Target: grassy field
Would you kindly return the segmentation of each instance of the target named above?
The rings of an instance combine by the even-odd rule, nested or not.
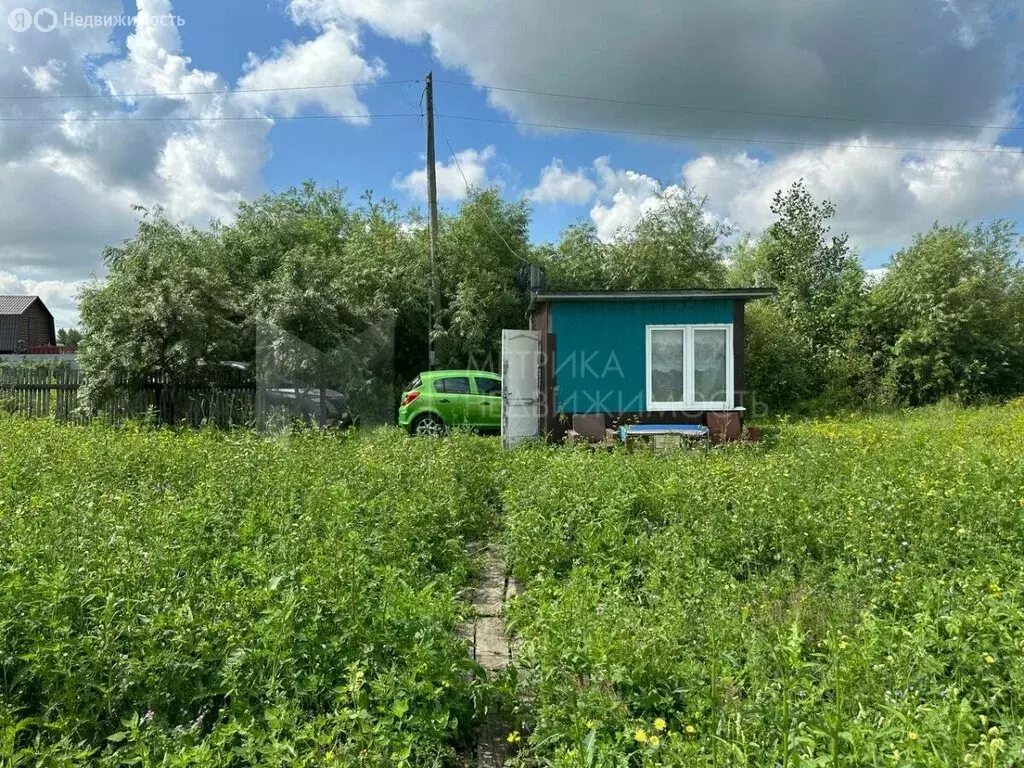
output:
[[[343,437],[308,435],[268,440],[244,434],[71,427],[0,417],[0,765],[276,766],[450,764],[486,702],[509,701],[522,765],[1012,766],[1024,761],[1024,403],[971,411],[934,409],[908,415],[788,424],[764,444],[658,456],[533,447],[505,455],[493,439],[411,440],[388,430]],[[510,566],[527,591],[511,606],[509,621],[523,643],[517,672],[495,686],[484,681],[454,632],[467,610],[460,596],[473,571],[467,543],[503,538]]]
[[[413,442],[385,432],[350,440],[312,435],[269,441],[246,435],[68,427],[9,419],[0,422],[0,765],[38,765],[353,765],[435,764],[450,756],[461,732],[470,726],[478,683],[455,629],[466,607],[456,598],[471,565],[463,545],[495,527],[493,481],[473,441]]]
[[[529,589],[513,613],[514,625],[526,643],[517,691],[528,733],[521,736],[532,758],[561,765],[910,766],[1024,766],[1024,403],[1009,407],[973,411],[933,410],[909,416],[809,423],[785,427],[775,444],[666,457],[539,450],[522,457],[503,491],[511,565]]]

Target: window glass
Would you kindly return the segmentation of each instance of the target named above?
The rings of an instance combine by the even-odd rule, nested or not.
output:
[[[727,333],[725,329],[696,329],[694,333],[694,401],[698,403],[719,403],[727,401]]]
[[[684,388],[685,377],[684,372],[684,329],[668,329],[666,330],[652,330],[651,335],[651,352],[652,390],[653,400],[657,402],[683,402],[685,397]]]
[[[485,396],[501,397],[502,381],[489,378],[476,377],[476,382],[478,394]]]
[[[461,395],[470,394],[470,383],[468,377],[451,377],[437,380],[435,383],[435,390],[440,393],[446,394]]]

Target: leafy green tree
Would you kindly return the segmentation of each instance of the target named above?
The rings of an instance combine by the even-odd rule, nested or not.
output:
[[[96,404],[121,384],[138,385],[146,376],[163,376],[170,382],[192,382],[209,376],[233,348],[239,329],[237,324],[239,297],[221,258],[221,249],[218,235],[171,223],[160,209],[144,211],[136,236],[117,247],[106,248],[103,258],[110,272],[105,280],[88,285],[80,292],[80,312],[85,333],[80,358],[89,375],[89,398]]]
[[[794,183],[788,191],[778,190],[770,208],[776,219],[766,231],[761,247],[766,283],[778,289],[778,300],[783,312],[808,339],[815,350],[835,348],[854,323],[853,314],[863,292],[863,272],[856,257],[850,253],[846,234],[830,235],[829,220],[835,216],[836,208],[830,201],[816,202],[801,180]]]
[[[694,191],[673,189],[661,195],[657,204],[632,227],[621,230],[610,243],[601,243],[592,224],[575,225],[566,231],[557,247],[543,253],[553,287],[578,290],[663,290],[720,287],[726,283],[725,249],[724,240],[731,232],[730,228],[709,215],[706,208],[706,198],[699,197]]]
[[[698,196],[693,190],[673,188],[661,195],[658,205],[631,229],[620,233],[613,242],[606,271],[610,288],[620,290],[655,290],[722,287],[725,283],[726,275],[724,239],[732,233],[728,226],[708,214],[705,198]]]
[[[505,202],[494,188],[471,191],[455,215],[442,217],[439,233],[439,251],[437,267],[440,298],[436,335],[439,366],[459,368],[469,366],[495,368],[499,365],[501,329],[524,327],[529,294],[520,288],[519,274],[529,264],[531,252],[529,241],[529,207],[525,201]]]
[[[751,349],[748,355],[748,379],[757,396],[775,408],[790,408],[813,401],[813,409],[852,408],[873,395],[871,369],[861,335],[866,296],[865,273],[858,259],[849,250],[846,234],[831,236],[829,221],[837,212],[831,201],[816,202],[800,180],[788,190],[776,192],[771,209],[776,219],[760,239],[744,238],[734,248],[728,279],[733,286],[752,285],[777,288],[778,294],[771,309],[757,306],[749,313],[748,329]]]
[[[895,255],[887,273],[870,297],[866,333],[873,352],[873,362],[884,379],[885,395],[890,401],[919,405],[951,396],[967,402],[986,397],[1015,394],[1024,391],[1024,274],[1020,259],[1020,241],[1010,221],[997,221],[986,226],[935,226],[927,233],[917,236],[912,244]]]
[[[82,341],[82,332],[76,328],[60,328],[57,333],[57,341],[58,345],[71,348],[76,348]]]
[[[571,225],[564,231],[557,245],[540,247],[535,253],[538,262],[546,268],[548,288],[556,290],[605,290],[609,284],[606,273],[609,246],[601,242],[594,225],[586,221]]]

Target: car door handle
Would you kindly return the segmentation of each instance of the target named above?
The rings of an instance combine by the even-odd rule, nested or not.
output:
[[[446,398],[438,400],[441,403],[450,403],[450,400]]]

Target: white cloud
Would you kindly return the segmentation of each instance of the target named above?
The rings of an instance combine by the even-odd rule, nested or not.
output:
[[[592,208],[590,214],[600,239],[606,242],[613,240],[622,230],[631,228],[643,217],[657,210],[664,204],[665,197],[683,192],[677,185],[663,186],[660,182],[648,175],[630,170],[612,168],[610,157],[604,156],[597,159],[593,165],[599,182],[598,201]]]
[[[473,82],[521,90],[489,93],[492,104],[522,120],[651,131],[769,137],[802,137],[829,141],[869,134],[889,138],[969,136],[972,130],[951,124],[991,122],[1002,101],[1022,79],[1020,23],[1005,0],[879,0],[768,3],[761,0],[651,0],[629,4],[616,0],[495,0],[289,0],[294,18],[317,24],[362,23],[383,35],[409,42],[429,41],[435,56],[448,67],[466,71]],[[685,105],[685,110],[547,97],[523,89],[632,101]],[[800,115],[826,116],[839,119],[809,119]]]
[[[16,33],[0,23],[0,93],[78,97],[109,93],[121,98],[0,101],[0,118],[45,118],[48,122],[0,121],[0,261],[10,290],[37,292],[64,314],[58,323],[75,323],[72,295],[82,279],[102,270],[101,250],[134,234],[137,221],[132,205],[163,206],[172,218],[202,225],[214,218],[231,218],[239,201],[263,192],[261,170],[270,155],[268,136],[273,120],[259,118],[274,112],[292,116],[308,106],[333,114],[368,112],[352,88],[299,91],[288,94],[239,94],[219,74],[197,68],[184,53],[177,26],[153,21],[172,12],[171,0],[136,0],[127,9],[121,0],[91,0],[89,14],[118,16],[138,14],[139,21],[121,48],[115,47],[113,30],[100,27],[61,30],[52,34]],[[377,79],[385,72],[382,64],[361,59],[358,35],[352,27],[324,26],[312,40],[298,44],[286,43],[273,55],[263,59],[252,57],[238,87],[261,88]],[[60,19],[66,12],[83,13],[76,0],[48,0]],[[228,91],[220,94],[167,97],[132,95]]]
[[[464,198],[470,187],[482,187],[489,184],[487,173],[487,163],[495,157],[497,149],[492,145],[480,150],[468,149],[458,152],[446,163],[437,163],[436,170],[437,194],[439,200],[458,200]],[[396,188],[404,190],[409,194],[420,199],[426,199],[427,180],[426,167],[412,171],[402,178],[395,179],[393,183]]]
[[[906,241],[914,232],[926,229],[936,220],[953,221],[978,218],[1000,213],[1024,199],[1024,153],[1021,149],[967,141],[932,152],[905,153],[873,148],[864,139],[849,145],[810,149],[771,160],[756,159],[745,153],[730,155],[703,155],[687,163],[683,171],[685,183],[708,195],[712,209],[723,214],[744,229],[761,230],[771,222],[770,202],[775,192],[802,178],[815,198],[829,198],[838,206],[834,229],[848,231],[857,247],[883,247]]]
[[[58,59],[50,59],[43,65],[35,67],[26,66],[21,69],[30,79],[35,90],[43,94],[52,92],[61,82],[62,76],[66,66],[65,62]]]
[[[368,110],[358,97],[358,88],[332,88],[266,92],[270,88],[293,88],[297,86],[317,86],[336,83],[372,82],[386,75],[386,67],[378,60],[367,62],[358,53],[360,46],[358,35],[334,25],[327,27],[317,38],[298,44],[286,42],[274,58],[262,60],[251,53],[247,73],[239,82],[240,89],[264,91],[242,95],[244,100],[265,109],[271,109],[291,117],[312,105],[331,115],[350,115],[349,122],[364,124],[369,123]]]
[[[572,172],[566,170],[561,160],[555,158],[549,165],[542,169],[538,186],[528,192],[527,197],[535,202],[546,203],[566,203],[580,205],[585,203],[592,198],[597,189],[596,184],[588,177],[583,168]]]

